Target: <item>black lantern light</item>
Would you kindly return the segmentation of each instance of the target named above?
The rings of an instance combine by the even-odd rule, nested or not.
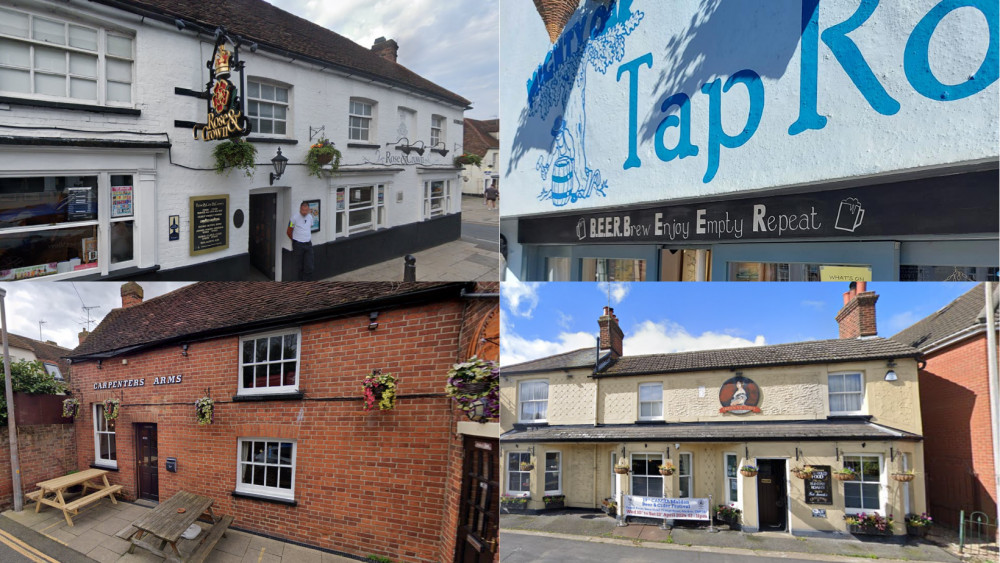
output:
[[[271,161],[275,171],[270,174],[270,185],[273,185],[276,180],[280,179],[284,172],[287,164],[288,159],[282,155],[280,147],[277,150],[277,154]]]

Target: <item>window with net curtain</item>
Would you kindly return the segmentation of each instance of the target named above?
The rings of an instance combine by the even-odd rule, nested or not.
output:
[[[861,412],[863,403],[863,379],[861,373],[840,373],[828,375],[829,409],[831,414],[857,413]]]
[[[663,420],[662,388],[662,383],[647,383],[639,385],[639,420]]]
[[[547,420],[548,381],[544,380],[521,381],[519,388],[519,409],[521,422],[542,422]]]

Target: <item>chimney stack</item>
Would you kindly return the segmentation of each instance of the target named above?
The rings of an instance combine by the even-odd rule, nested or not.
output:
[[[605,306],[603,311],[603,315],[599,318],[598,323],[601,329],[600,336],[600,351],[610,350],[613,358],[620,358],[623,354],[623,333],[618,324],[618,320],[614,313],[613,308]]]
[[[371,49],[377,55],[391,62],[397,63],[398,45],[396,41],[392,39],[387,39],[384,37],[378,37],[375,41]]]
[[[836,317],[839,327],[839,338],[844,339],[877,336],[875,309],[875,305],[879,296],[874,292],[868,292],[864,281],[851,282],[848,292],[843,293],[844,305]]]
[[[79,344],[82,345],[87,338],[90,334],[90,332],[86,329],[78,333]]]
[[[130,281],[122,285],[121,290],[122,308],[128,308],[143,303],[143,289],[139,284],[133,281]]]

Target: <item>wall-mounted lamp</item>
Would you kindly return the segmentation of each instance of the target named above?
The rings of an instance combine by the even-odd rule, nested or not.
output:
[[[486,423],[488,419],[485,414],[485,398],[482,397],[471,402],[468,406],[470,407],[466,412],[467,417],[473,422]]]
[[[402,137],[393,142],[387,143],[386,142],[386,146],[395,145],[394,149],[402,151],[404,154],[408,155],[412,149],[408,138]]]
[[[98,369],[102,369],[102,359],[98,359],[97,365]]]
[[[898,378],[896,373],[893,368],[897,365],[891,358],[887,363],[888,370],[884,376],[885,381],[897,381]]]
[[[373,330],[377,329],[379,325],[377,321],[378,315],[378,311],[374,311],[370,313],[369,318],[370,322],[368,326],[368,330]]]
[[[179,19],[175,19],[175,26],[177,27],[178,31],[182,31],[186,27],[186,23],[183,20],[178,18]]]
[[[280,146],[277,150],[277,154],[271,161],[275,171],[270,174],[270,185],[273,185],[276,180],[280,179],[284,172],[285,171],[288,159],[282,155]]]
[[[445,148],[445,142],[441,141],[429,148],[433,152],[437,152],[444,156],[448,154],[449,150]],[[439,144],[441,148],[438,148]]]
[[[184,342],[181,346],[181,355],[185,357],[189,356],[188,355],[189,344],[185,343]]]
[[[424,154],[426,147],[425,143],[421,140],[419,140],[409,147],[420,156]],[[421,144],[417,147],[417,143]]]

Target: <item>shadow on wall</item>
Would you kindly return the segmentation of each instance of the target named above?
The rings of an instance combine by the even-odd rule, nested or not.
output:
[[[976,394],[967,388],[927,371],[921,371],[919,377],[925,456],[925,466],[928,500],[928,511],[938,524],[955,529],[959,528],[959,510],[965,510],[966,515],[975,510],[987,513],[992,519],[996,512],[996,501],[984,487],[983,480],[992,477],[988,475],[978,475],[973,466],[973,430],[971,421],[977,398]],[[983,396],[980,400],[989,400]]]

